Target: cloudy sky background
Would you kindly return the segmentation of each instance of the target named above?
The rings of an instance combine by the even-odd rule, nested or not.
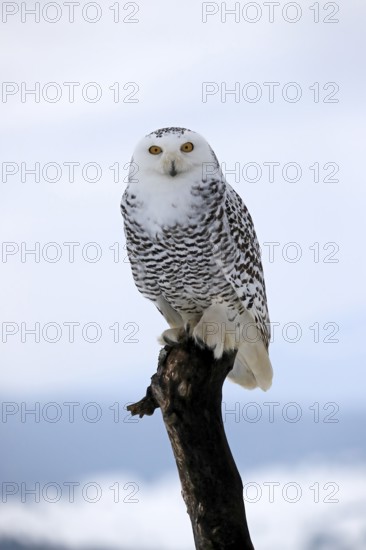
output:
[[[276,9],[274,23],[268,22],[268,7],[257,1],[263,15],[256,24],[228,16],[225,23],[220,12],[202,21],[202,4],[191,0],[181,4],[159,2],[120,3],[120,23],[114,23],[110,4],[102,4],[100,20],[93,25],[82,18],[81,8],[75,7],[75,23],[69,23],[67,7],[59,3],[60,21],[53,24],[29,16],[21,23],[21,9],[1,25],[0,42],[2,83],[16,87],[57,82],[63,95],[54,103],[28,96],[22,103],[20,92],[6,97],[3,90],[1,107],[1,217],[2,263],[1,319],[2,327],[0,392],[3,409],[1,431],[5,443],[0,460],[2,481],[18,483],[20,491],[1,505],[0,535],[43,540],[70,545],[98,543],[100,547],[186,549],[192,547],[190,528],[180,496],[171,453],[159,416],[133,424],[126,420],[123,404],[141,397],[155,368],[158,349],[156,337],[165,327],[163,318],[135,289],[125,255],[119,202],[133,148],[141,136],[157,128],[171,125],[189,127],[205,136],[228,171],[239,166],[240,180],[228,173],[227,178],[244,199],[253,216],[262,248],[271,319],[276,325],[270,353],[276,374],[270,393],[247,392],[227,382],[223,401],[238,414],[227,426],[235,458],[240,466],[243,480],[297,482],[306,496],[295,503],[265,503],[264,497],[248,509],[249,522],[257,548],[327,548],[320,536],[333,537],[332,548],[362,548],[366,527],[358,511],[366,507],[365,499],[357,489],[366,448],[360,438],[364,408],[364,355],[361,345],[365,330],[363,281],[365,269],[362,223],[364,198],[363,109],[363,2],[354,0],[341,5],[336,24],[322,22],[334,9],[319,2],[319,24],[314,22],[313,2],[297,2],[302,11],[299,21],[291,24],[283,19],[284,2]],[[110,502],[42,503],[21,502],[20,484],[74,481],[108,484],[110,480],[139,483],[139,503],[116,505]],[[62,167],[60,181],[50,182],[52,170],[37,183],[29,173],[21,180],[21,162],[31,169],[37,161],[42,168],[51,161]],[[315,503],[308,485],[338,483],[339,503]],[[256,103],[219,92],[254,82],[263,95]],[[103,93],[95,104],[82,99],[81,89],[93,81]],[[303,94],[297,102],[284,101],[281,91],[293,81]],[[282,170],[290,162],[302,167],[298,182],[284,180]],[[99,181],[86,181],[81,168],[88,163],[96,163],[100,168]],[[92,401],[103,417],[95,423],[83,417],[83,406]],[[155,525],[155,519],[161,509],[169,510],[171,532]],[[293,510],[292,530],[284,542],[280,519],[289,517]],[[32,248],[39,242],[40,262],[29,255],[22,261],[21,248]],[[40,422],[21,412],[39,402]],[[23,330],[40,323],[40,343]],[[146,441],[159,443],[148,459],[142,460]],[[65,402],[77,403],[75,423],[70,422]],[[77,82],[74,103],[69,103],[66,82]],[[334,86],[339,85],[335,103],[323,103]],[[267,162],[277,162],[274,181],[269,181]],[[256,183],[253,171],[247,163],[259,165],[263,174]],[[67,242],[75,243],[75,261],[69,262]],[[220,91],[203,98],[204,82]],[[71,183],[66,163],[79,162]],[[279,83],[270,102],[266,82]],[[270,422],[267,403],[276,403],[274,422]],[[337,164],[336,182],[323,181]],[[119,83],[120,101],[114,103],[113,83]],[[69,342],[69,325],[76,322],[74,342]],[[56,250],[62,254],[58,262],[46,261],[48,251],[51,259]],[[314,182],[314,163],[319,163],[320,182]],[[87,261],[96,250],[102,255],[98,262]],[[134,24],[121,21],[137,10]],[[319,83],[319,102],[314,102],[314,83]],[[101,337],[95,344],[84,340],[94,338],[96,326]],[[58,423],[48,420],[53,413],[62,415]],[[289,261],[296,250],[300,255],[298,262]],[[277,243],[271,259],[269,243]],[[115,180],[111,166],[120,167]],[[136,102],[125,102],[132,91]],[[260,410],[259,422],[249,421]],[[284,13],[293,19],[295,7]],[[71,527],[70,509],[77,524]],[[57,13],[48,7],[47,18]],[[297,423],[290,416],[302,413]],[[58,406],[43,409],[51,401]],[[86,177],[94,178],[92,166]],[[290,167],[287,179],[294,177]]]

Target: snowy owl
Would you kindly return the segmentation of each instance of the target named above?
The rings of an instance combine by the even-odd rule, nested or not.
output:
[[[139,142],[133,154],[128,184],[121,200],[128,254],[135,283],[139,291],[155,304],[170,326],[161,336],[160,342],[173,344],[190,335],[200,347],[205,345],[212,349],[215,358],[219,359],[225,351],[237,351],[233,367],[227,376],[235,382],[247,388],[259,387],[266,391],[272,384],[272,369],[268,353],[270,333],[265,287],[259,247],[251,216],[240,197],[225,180],[216,156],[207,141],[197,133],[183,128],[163,128],[150,133]]]

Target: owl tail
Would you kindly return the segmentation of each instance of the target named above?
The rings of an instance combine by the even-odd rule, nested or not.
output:
[[[233,368],[228,375],[231,380],[236,383],[241,385],[246,388],[252,389],[258,386],[265,391],[271,387],[273,375],[273,372],[268,353],[262,340],[254,343],[246,342],[241,343],[238,349]]]

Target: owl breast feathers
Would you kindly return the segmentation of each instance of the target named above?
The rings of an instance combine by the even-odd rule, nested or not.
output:
[[[225,351],[237,351],[233,368],[228,375],[233,381],[247,388],[259,387],[266,391],[272,384],[272,369],[268,354],[270,334],[265,286],[259,246],[250,214],[240,197],[225,180],[216,157],[206,140],[195,132],[181,128],[165,128],[153,132],[142,139],[137,146],[133,155],[128,185],[122,198],[121,206],[124,223],[128,254],[136,287],[145,297],[153,301],[170,326],[161,336],[161,343],[173,343],[191,335],[199,345],[206,345],[212,349],[215,357],[220,358]]]

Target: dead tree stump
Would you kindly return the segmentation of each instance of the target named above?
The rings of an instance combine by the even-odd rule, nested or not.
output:
[[[243,497],[243,486],[226,438],[221,414],[222,388],[225,379],[233,364],[234,355],[225,354],[221,360],[215,360],[210,350],[197,348],[192,339],[172,347],[166,346],[160,353],[157,373],[153,375],[145,397],[137,403],[128,407],[132,415],[151,415],[156,408],[160,407],[176,461],[182,488],[182,494],[191,520],[196,550],[254,550],[247,525]]]

